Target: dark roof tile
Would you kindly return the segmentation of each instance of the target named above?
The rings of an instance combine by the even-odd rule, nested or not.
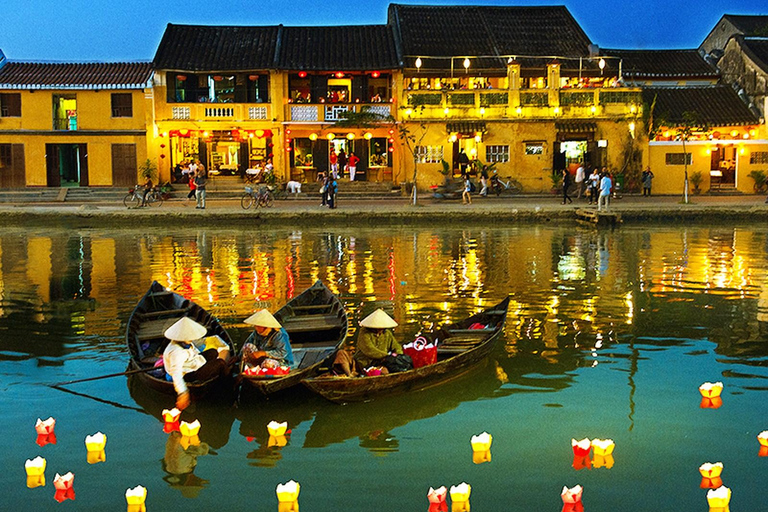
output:
[[[768,15],[736,15],[726,14],[722,17],[728,20],[745,35],[750,36],[768,36]]]
[[[719,77],[717,70],[704,60],[696,49],[672,50],[636,50],[602,49],[603,54],[621,59],[623,75],[629,78],[648,79],[705,77],[710,79]],[[614,70],[618,65],[616,59],[607,59],[608,67]]]
[[[10,61],[0,68],[0,88],[25,89],[35,88],[58,89],[76,89],[91,88],[114,89],[142,88],[146,87],[152,75],[152,65],[148,62],[88,63],[38,63]]]
[[[768,38],[753,38],[745,37],[740,42],[743,50],[749,58],[765,72],[768,73]]]
[[[710,126],[725,126],[757,123],[758,119],[730,86],[726,85],[715,86],[693,87],[655,88],[644,89],[643,94],[644,102],[648,105],[652,104],[655,98],[654,116],[672,124],[679,123],[683,120],[683,113],[690,111],[698,114],[699,120],[706,123]]]

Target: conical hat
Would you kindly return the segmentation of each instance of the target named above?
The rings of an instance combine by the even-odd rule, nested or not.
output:
[[[180,341],[192,341],[197,340],[205,336],[208,330],[203,326],[195,321],[187,317],[182,317],[164,332],[165,337],[171,340]]]
[[[243,321],[246,323],[257,326],[279,329],[282,327],[272,314],[266,309],[261,309]]]
[[[399,324],[387,314],[383,309],[379,308],[365,318],[360,322],[360,326],[368,328],[379,329],[394,328]]]

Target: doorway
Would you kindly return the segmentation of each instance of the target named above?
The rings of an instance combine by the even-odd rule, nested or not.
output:
[[[71,187],[88,186],[87,144],[46,144],[47,187]]]
[[[725,145],[717,144],[711,151],[711,157],[710,176],[720,176],[720,185],[735,185],[736,169],[736,157],[737,151],[736,146],[732,144]]]

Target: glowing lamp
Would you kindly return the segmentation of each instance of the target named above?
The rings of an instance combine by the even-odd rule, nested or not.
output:
[[[488,432],[483,432],[482,434],[471,436],[471,444],[473,451],[486,451],[490,449],[492,442],[492,437]]]
[[[516,106],[516,113],[519,115],[523,114],[522,113],[522,109],[519,105],[517,108]]]
[[[38,418],[35,425],[35,429],[38,434],[49,434],[53,433],[56,421],[53,417],[50,417],[46,420],[42,420]]]
[[[342,72],[338,72],[335,74],[336,78],[342,78],[344,77],[344,73]]]
[[[604,456],[612,454],[615,447],[614,441],[610,439],[600,440],[602,439],[593,439],[591,443],[595,455],[599,455]]]
[[[484,107],[482,107],[479,109],[479,113],[481,116],[485,115],[485,111],[486,112]]]
[[[473,147],[472,149],[471,147],[470,154],[472,156],[476,156],[477,154],[477,149]]]
[[[107,440],[106,435],[100,432],[96,432],[98,433],[85,437],[85,444],[88,451],[99,451],[104,450]]]
[[[458,139],[457,135],[455,134],[451,134],[449,141],[452,143],[456,142]]]
[[[307,72],[305,71],[300,71],[298,74],[299,78],[306,78],[307,76]]]
[[[427,496],[428,500],[430,504],[436,504],[445,503],[447,495],[447,490],[445,486],[442,486],[437,489],[430,487]]]
[[[46,459],[39,456],[37,458],[31,459],[26,460],[25,465],[25,469],[27,476],[39,476],[44,474],[46,467]]]
[[[722,479],[720,478],[723,468],[723,463],[719,462],[714,464],[708,462],[699,466],[699,470],[702,477],[700,488],[705,489],[715,489],[722,486]]]
[[[715,510],[723,512],[728,510],[728,508],[731,496],[731,490],[724,486],[722,486],[716,489],[710,489],[707,493],[707,499],[711,512]]]
[[[554,107],[553,111],[555,115],[559,114],[560,112],[560,111],[559,107]]]
[[[423,63],[422,64],[422,60],[419,56],[415,61],[415,66],[418,70],[419,69],[421,68]]]
[[[713,398],[718,397],[721,395],[723,388],[723,383],[721,382],[712,383],[708,382],[704,382],[699,388],[702,397],[709,398]]]
[[[463,481],[461,484],[454,486],[450,486],[450,497],[453,502],[465,502],[469,501],[470,496],[471,492],[471,486]]]
[[[175,408],[169,410],[165,408],[162,412],[163,419],[166,423],[170,423],[178,421],[181,413],[181,411]]]
[[[411,116],[413,112],[414,111],[410,108],[409,108],[405,110],[405,114],[408,116]]]
[[[126,490],[125,495],[126,501],[128,505],[142,505],[145,503],[147,494],[147,489],[140,485],[139,485],[134,488]]]
[[[209,132],[208,131],[204,131],[203,133],[203,137],[206,138],[210,137],[209,136]]]
[[[596,113],[596,109],[597,110],[595,106],[593,105],[590,110],[591,110],[591,113]]]
[[[371,140],[373,136],[373,134],[369,132],[367,132],[364,134],[364,138],[367,140]]]
[[[264,137],[265,133],[265,131],[260,129],[256,129],[254,133],[255,133],[256,137],[260,138]]]
[[[326,137],[328,140],[332,140],[336,138],[335,134],[333,133],[328,133]]]
[[[478,134],[474,138],[475,142],[480,143],[482,140],[482,136]]]
[[[734,138],[738,136],[739,134],[738,130],[732,130],[730,134]]]
[[[380,72],[376,71],[375,71],[371,73],[371,77],[374,78],[379,78],[380,76]]]
[[[604,58],[601,58],[598,63],[598,65],[601,71],[602,72],[606,66],[606,62]]]
[[[267,425],[267,429],[270,436],[274,436],[276,437],[285,435],[287,428],[287,422],[279,423],[273,420]]]
[[[106,457],[105,450],[92,451],[88,450],[87,453],[87,460],[86,458],[88,464],[95,464],[106,461]]]
[[[463,66],[465,69],[465,70],[469,68],[471,63],[469,58],[465,58],[463,62]]]
[[[200,428],[200,424],[198,419],[190,423],[183,421],[180,424],[179,429],[182,435],[185,436],[190,437],[198,435]]]
[[[637,111],[637,107],[633,104],[632,106],[631,104],[630,111],[631,113],[635,113]]]
[[[351,132],[347,134],[346,137],[349,140],[353,140],[355,138],[355,134]]]
[[[670,133],[669,131],[665,131],[663,134],[664,137],[666,138],[670,137]]]
[[[445,108],[444,109],[444,114],[447,115],[450,113],[450,109],[447,107]]]
[[[592,445],[590,439],[586,438],[578,441],[572,438],[572,447],[574,455],[579,456],[588,456],[590,452]]]
[[[313,133],[309,135],[309,139],[312,141],[316,141],[318,139],[318,135],[315,133]]]
[[[296,502],[298,499],[300,491],[300,484],[292,480],[291,480],[283,484],[278,484],[276,488],[276,492],[277,496],[279,502]]]

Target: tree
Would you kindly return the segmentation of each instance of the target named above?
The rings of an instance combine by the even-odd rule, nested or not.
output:
[[[413,174],[412,201],[412,205],[416,207],[418,198],[417,189],[418,164],[419,156],[416,148],[420,146],[430,127],[422,121],[419,125],[419,129],[418,133],[414,133],[405,125],[398,126],[398,135],[400,140],[412,156],[414,165]]]
[[[145,159],[147,160],[141,164],[138,169],[139,171],[139,176],[146,179],[147,178],[152,179],[154,182],[156,171],[157,173],[157,167],[153,161],[149,159]]]
[[[689,201],[688,191],[689,187],[688,164],[688,154],[686,150],[686,143],[691,137],[694,131],[707,131],[706,123],[699,120],[698,112],[693,111],[685,111],[682,115],[682,120],[678,125],[677,129],[678,135],[682,143],[684,164],[684,201],[687,205]]]

